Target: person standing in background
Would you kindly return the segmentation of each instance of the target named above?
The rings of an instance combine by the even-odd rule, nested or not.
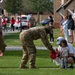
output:
[[[63,33],[63,30],[62,25],[64,21],[64,19],[62,15],[60,18],[60,35],[64,34]]]
[[[13,16],[10,20],[11,30],[12,31],[13,30],[14,32],[14,26],[15,20]]]
[[[35,27],[36,26],[36,22],[34,17],[33,16],[32,14],[29,20],[30,25],[30,29],[31,27]]]
[[[73,35],[74,29],[74,20],[72,19],[72,15],[69,15],[68,18],[68,31],[70,39],[70,43],[73,43],[74,41],[74,33]]]
[[[52,28],[49,35],[50,35],[50,42],[53,43],[54,41],[53,30],[54,27],[53,26],[54,21],[52,16],[49,16],[48,19],[50,19],[49,24],[50,28],[51,26]]]
[[[68,30],[68,16],[66,16],[64,21],[62,25],[63,27],[63,31],[65,40],[68,42],[69,42],[69,38],[67,37],[69,37]]]
[[[2,18],[2,27],[4,32],[7,31],[7,26],[6,28],[7,24],[7,20],[3,17]]]

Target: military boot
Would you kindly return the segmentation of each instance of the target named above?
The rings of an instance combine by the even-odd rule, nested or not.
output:
[[[36,68],[37,68],[35,65],[36,55],[34,54],[30,54],[29,57],[29,69]]]

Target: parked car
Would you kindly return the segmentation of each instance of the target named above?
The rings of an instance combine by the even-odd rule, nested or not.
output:
[[[50,20],[48,18],[44,20],[40,23],[43,25],[43,26],[47,24],[49,24]]]
[[[20,20],[20,23],[23,29],[26,27],[29,28],[29,20],[31,16],[29,15],[25,15],[27,16],[22,16]]]
[[[14,28],[18,27],[20,27],[18,28],[22,27],[22,29],[29,28],[29,20],[31,16],[32,15],[22,15],[20,19],[20,23],[19,24],[15,22],[14,26],[16,27]],[[16,20],[17,22],[17,19]]]

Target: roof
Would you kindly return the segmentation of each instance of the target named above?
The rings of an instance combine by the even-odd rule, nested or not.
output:
[[[74,0],[69,0],[64,4],[62,5],[55,11],[58,12],[63,8],[65,9],[69,4],[72,4],[70,3]]]

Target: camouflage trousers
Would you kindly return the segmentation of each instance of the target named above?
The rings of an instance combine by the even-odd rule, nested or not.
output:
[[[35,46],[33,42],[33,40],[27,40],[29,41],[25,40],[27,41],[23,40],[22,39],[23,49],[23,54],[21,62],[21,67],[27,66],[26,65],[28,61],[29,58],[29,68],[31,68],[35,67],[36,57],[36,50]]]
[[[1,42],[0,45],[0,50],[3,54],[5,51],[6,44],[5,43],[0,41]]]

